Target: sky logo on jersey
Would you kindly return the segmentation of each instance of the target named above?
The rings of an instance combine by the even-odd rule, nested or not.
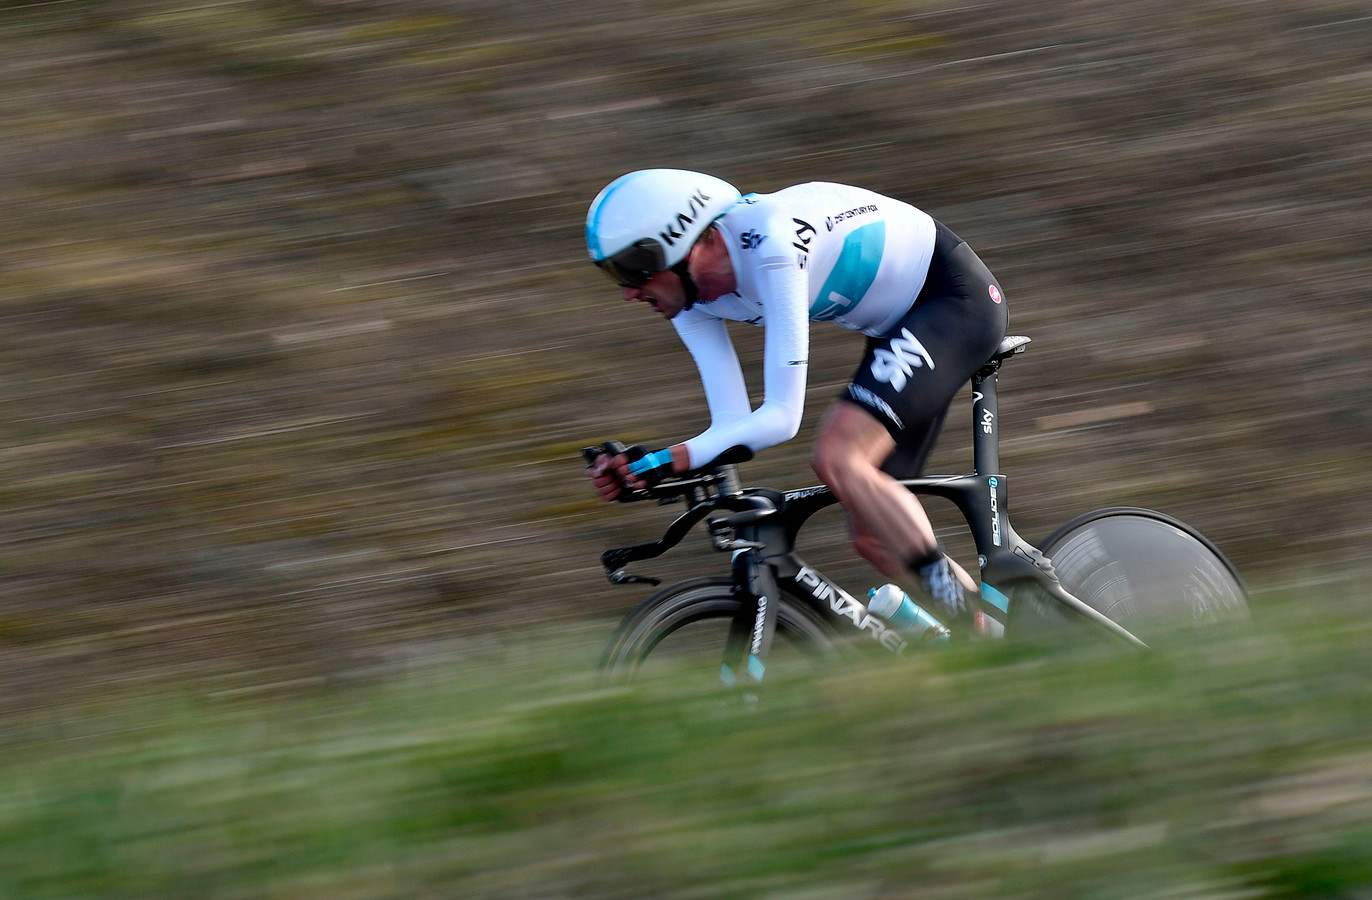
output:
[[[828,321],[850,313],[858,305],[874,283],[883,256],[886,230],[884,222],[876,222],[856,229],[847,236],[839,256],[820,289],[810,310],[810,319],[817,321]]]
[[[741,236],[741,246],[743,250],[748,251],[757,249],[766,240],[766,235],[751,230],[744,232]]]

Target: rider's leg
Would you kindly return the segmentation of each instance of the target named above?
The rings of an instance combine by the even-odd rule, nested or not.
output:
[[[966,613],[965,590],[973,586],[972,579],[949,563],[917,498],[895,479],[920,475],[954,397],[992,353],[1006,330],[1006,312],[1002,293],[989,270],[963,241],[941,224],[935,223],[935,243],[924,285],[906,315],[880,336],[871,336],[851,383],[823,420],[814,450],[814,469],[847,508],[852,518],[856,549],[891,578],[907,581],[912,570],[946,616]]]
[[[898,578],[906,560],[931,553],[937,544],[930,522],[918,499],[881,470],[881,465],[895,448],[895,442],[884,426],[862,407],[839,398],[830,407],[821,422],[813,449],[812,464],[816,473],[846,508],[853,521],[854,531],[869,538],[856,548],[886,575]]]
[[[902,559],[888,552],[885,544],[863,529],[860,522],[850,515],[849,522],[849,537],[855,549],[861,557],[894,581],[909,581],[919,577],[909,568],[907,559]],[[946,560],[952,572],[962,585],[965,592],[973,594],[979,593],[979,583],[955,560],[949,555]]]
[[[885,426],[861,406],[841,398],[833,403],[821,424],[813,453],[814,470],[845,506],[851,518],[851,531],[857,552],[893,580],[909,582],[914,574],[927,584],[930,573],[916,570],[943,563],[966,591],[976,592],[976,584],[965,571],[943,555],[929,520],[917,497],[880,468],[897,445]],[[940,601],[948,599],[946,589],[936,592]]]

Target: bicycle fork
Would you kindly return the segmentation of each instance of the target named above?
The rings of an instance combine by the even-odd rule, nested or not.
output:
[[[728,687],[758,685],[765,675],[765,661],[776,631],[779,605],[779,588],[773,569],[759,558],[756,548],[748,548],[736,552],[733,561],[735,588],[742,602],[731,624],[720,672],[720,681]]]

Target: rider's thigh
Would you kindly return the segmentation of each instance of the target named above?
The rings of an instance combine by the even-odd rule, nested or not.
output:
[[[828,475],[848,466],[855,465],[878,468],[895,447],[895,441],[884,424],[863,407],[839,397],[830,406],[821,422],[812,450],[812,466],[821,479],[830,484]]]

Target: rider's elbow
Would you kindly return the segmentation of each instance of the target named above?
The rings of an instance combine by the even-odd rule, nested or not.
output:
[[[779,410],[776,423],[777,437],[777,444],[793,438],[799,433],[803,410],[784,407]]]

